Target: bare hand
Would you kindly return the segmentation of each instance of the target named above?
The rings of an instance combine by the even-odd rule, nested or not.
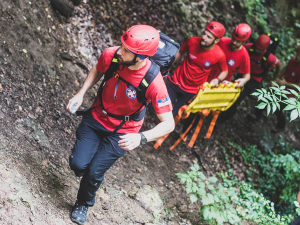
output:
[[[72,111],[74,112],[78,111],[77,110],[81,105],[83,101],[83,95],[78,93],[71,99],[70,99],[68,104],[66,108],[68,111],[72,113]],[[72,110],[73,105],[77,105],[73,108]]]
[[[211,80],[210,84],[214,87],[217,87],[219,83],[219,81],[216,77],[215,79]]]
[[[123,148],[123,149],[128,151],[132,150],[140,145],[141,139],[141,135],[138,133],[130,133],[122,136],[120,136],[121,140],[119,140],[118,145],[119,143],[119,147]]]
[[[234,81],[238,83],[238,86],[236,87],[243,87],[247,81],[248,80],[244,78],[240,78]]]

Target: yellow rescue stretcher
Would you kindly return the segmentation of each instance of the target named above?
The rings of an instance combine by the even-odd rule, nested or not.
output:
[[[212,87],[212,85],[206,82],[200,89],[196,96],[189,105],[185,105],[180,108],[177,115],[175,119],[175,126],[177,125],[180,119],[185,119],[189,117],[190,113],[199,113],[200,119],[196,128],[188,145],[188,146],[192,148],[197,137],[200,131],[204,118],[211,113],[213,117],[206,135],[206,138],[210,138],[217,119],[220,111],[225,111],[236,101],[240,94],[241,88],[237,87],[238,83],[222,83],[217,86],[219,87]],[[196,115],[192,122],[186,130],[185,132],[181,134],[179,139],[170,148],[172,151],[186,136],[186,135],[192,127],[195,121]],[[154,146],[155,150],[162,144],[169,134],[167,134],[158,140]]]

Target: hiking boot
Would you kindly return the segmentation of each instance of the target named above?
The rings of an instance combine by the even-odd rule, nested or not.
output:
[[[87,218],[87,216],[88,206],[85,204],[81,204],[76,201],[75,205],[73,207],[71,217],[71,221],[76,223],[82,225],[86,222]]]

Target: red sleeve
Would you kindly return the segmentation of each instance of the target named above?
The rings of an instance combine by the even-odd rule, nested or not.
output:
[[[116,51],[119,47],[117,46],[113,47],[111,47],[104,50],[104,51],[101,55],[98,60],[97,67],[96,66],[97,71],[102,72],[106,72],[109,67],[113,57]]]
[[[162,76],[160,72],[159,73],[156,77],[152,82],[148,88],[146,94],[147,101],[151,101],[153,106],[156,113],[157,114],[161,114],[172,111],[172,106],[170,98],[168,94],[166,86]]]
[[[217,62],[218,65],[221,71],[225,71],[229,69],[228,68],[226,61],[226,58],[224,53],[220,54],[220,56]]]
[[[271,54],[270,54],[267,60],[267,63],[270,65],[272,65],[272,67],[276,67],[275,66],[278,62],[279,61],[277,57],[275,55]]]
[[[243,61],[242,61],[238,71],[240,72],[238,73],[245,74],[250,73],[250,59],[249,55],[247,51],[245,51],[243,55]]]

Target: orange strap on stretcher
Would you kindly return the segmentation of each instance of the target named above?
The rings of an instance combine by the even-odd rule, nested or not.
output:
[[[220,84],[217,88],[212,87],[209,83],[205,83],[200,89],[198,93],[195,98],[191,100],[192,102],[187,105],[182,106],[179,110],[178,114],[175,118],[175,126],[177,125],[180,119],[186,119],[192,113],[197,113],[200,115],[200,119],[189,143],[188,146],[192,148],[199,133],[205,117],[210,113],[214,116],[207,131],[206,138],[210,138],[216,122],[220,111],[224,111],[228,109],[236,100],[240,96],[241,88],[237,87],[238,83]],[[182,140],[186,141],[186,136],[189,131],[192,127],[195,121],[196,115],[192,122],[184,133],[181,134],[179,139],[170,147],[170,150],[173,150]],[[169,133],[158,140],[154,146],[155,150],[159,147],[169,135]]]

